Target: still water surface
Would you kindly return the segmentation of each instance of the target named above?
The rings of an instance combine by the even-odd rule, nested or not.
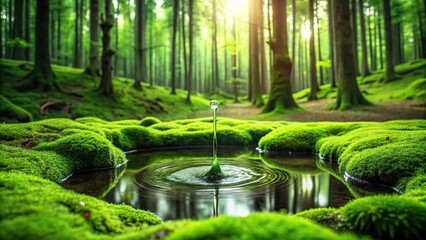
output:
[[[153,151],[145,151],[128,154],[128,163],[115,169],[110,169],[80,172],[75,174],[62,183],[65,188],[97,197],[111,203],[124,203],[139,209],[148,210],[155,213],[164,220],[181,219],[185,218],[200,219],[218,215],[225,215],[244,216],[254,211],[284,211],[290,214],[316,207],[339,207],[354,198],[346,185],[325,170],[336,171],[333,164],[321,162],[315,155],[295,156],[273,156],[267,157],[260,154],[252,148],[229,148],[221,147],[218,154],[223,172],[229,176],[218,183],[207,183],[195,178],[197,171],[207,171],[212,163],[211,154],[211,148],[174,149]]]

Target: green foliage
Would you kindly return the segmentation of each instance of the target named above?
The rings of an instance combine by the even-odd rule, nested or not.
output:
[[[140,125],[143,126],[147,127],[161,122],[162,121],[158,119],[158,118],[150,116],[151,117],[146,117],[141,120]]]
[[[426,229],[424,227],[426,224],[426,204],[401,196],[375,196],[373,197],[368,197],[355,200],[349,203],[342,208],[341,211],[345,219],[354,231],[363,234],[367,234],[379,239],[423,239],[426,233]]]
[[[118,234],[124,234],[130,231],[139,231],[146,228],[150,225],[160,224],[161,220],[153,214],[145,211],[133,209],[129,206],[109,204],[90,196],[75,193],[69,190],[66,190],[51,182],[40,178],[20,173],[16,173],[0,172],[0,199],[2,199],[2,207],[0,210],[0,239],[77,239],[82,238],[87,239],[110,238]]]
[[[0,122],[29,122],[33,120],[33,116],[29,112],[22,108],[14,104],[4,97],[0,95]]]
[[[178,239],[227,239],[358,239],[354,236],[350,235],[339,235],[326,228],[316,225],[309,221],[299,218],[277,214],[265,213],[256,213],[245,217],[238,217],[222,216],[217,218],[213,218],[196,222],[189,222],[187,226],[172,233],[167,239],[171,240]]]

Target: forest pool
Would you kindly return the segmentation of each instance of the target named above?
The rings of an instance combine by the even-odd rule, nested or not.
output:
[[[128,163],[113,169],[104,169],[79,172],[75,173],[62,183],[63,187],[99,198],[111,203],[126,204],[138,209],[149,210],[165,220],[182,219],[186,218],[199,219],[220,215],[244,216],[255,211],[271,212],[276,211],[281,211],[292,214],[308,209],[320,207],[339,207],[345,204],[356,196],[362,196],[380,193],[395,193],[392,189],[380,186],[351,183],[344,184],[338,178],[343,179],[338,173],[336,164],[319,160],[317,156],[309,154],[264,156],[256,151],[254,147],[220,147],[218,151],[219,161],[223,171],[229,177],[220,182],[205,183],[190,179],[193,169],[205,167],[207,172],[212,164],[211,147],[182,148],[164,149],[134,152],[127,154]],[[179,176],[174,176],[176,172],[179,172]],[[238,179],[231,178],[238,175]]]

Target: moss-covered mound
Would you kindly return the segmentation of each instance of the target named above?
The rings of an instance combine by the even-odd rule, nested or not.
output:
[[[4,97],[0,95],[0,122],[28,122],[33,120],[33,116],[26,110],[14,104]]]
[[[109,204],[95,198],[79,194],[66,190],[55,184],[47,180],[21,173],[14,173],[0,172],[0,197],[2,206],[0,209],[0,239],[89,239],[108,238],[131,231],[139,231],[144,229],[151,225],[158,224],[163,221],[151,213],[144,211],[132,209],[130,206]]]
[[[305,220],[278,214],[264,213],[251,214],[247,217],[232,217],[226,216],[190,223],[184,228],[176,231],[166,239],[213,239],[288,239],[358,239],[354,236],[350,235],[339,235],[328,229],[319,226]]]
[[[350,225],[353,230],[359,233],[366,234],[379,239],[422,239],[426,234],[426,204],[401,196],[375,196],[356,200],[349,203],[341,209],[342,214],[344,218]]]
[[[271,132],[260,140],[259,147],[267,151],[283,151],[288,152],[299,151],[318,151],[321,157],[325,158],[338,159],[340,172],[350,178],[377,183],[398,188],[403,191],[407,182],[412,178],[420,174],[425,174],[426,166],[425,158],[426,154],[426,120],[412,120],[410,121],[393,121],[382,123],[329,123],[295,124],[285,126]]]

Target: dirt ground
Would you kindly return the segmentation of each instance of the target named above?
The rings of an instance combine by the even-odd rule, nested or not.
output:
[[[328,110],[328,108],[335,100],[324,99],[310,102],[300,102],[297,104],[305,110],[298,111],[291,113],[272,116],[265,116],[259,115],[260,109],[248,104],[232,103],[227,104],[218,110],[218,117],[228,117],[238,119],[267,120],[296,121],[306,122],[321,121],[339,121],[343,122],[360,121],[384,121],[402,119],[426,119],[426,102],[413,102],[413,101],[399,102],[401,101],[377,103],[371,106],[357,108],[352,110],[340,111],[332,110]],[[192,114],[190,118],[201,117],[205,117],[210,116],[209,111]]]

